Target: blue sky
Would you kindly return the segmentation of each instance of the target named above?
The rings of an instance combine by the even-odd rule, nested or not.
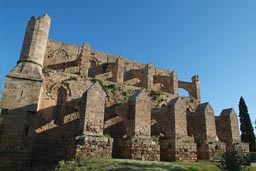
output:
[[[90,43],[93,49],[116,55],[122,55],[127,58],[146,63],[151,63],[159,67],[177,71],[180,80],[189,81],[192,76],[198,74],[200,78],[202,103],[209,101],[215,111],[215,115],[219,115],[222,109],[233,107],[238,114],[238,102],[241,95],[245,98],[253,124],[256,118],[256,79],[254,75],[256,71],[256,1],[250,0],[245,1],[231,0],[128,0],[54,0],[0,0],[0,39],[1,63],[0,68],[3,76],[14,66],[19,57],[27,22],[31,16],[40,16],[45,13],[51,16],[52,22],[49,38],[78,45],[84,42]]]

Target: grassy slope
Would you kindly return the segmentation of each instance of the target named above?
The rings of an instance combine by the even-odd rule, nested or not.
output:
[[[203,162],[185,163],[167,162],[145,161],[136,160],[118,159],[111,159],[107,158],[103,159],[90,158],[86,160],[80,160],[68,162],[60,162],[59,165],[54,171],[145,171],[199,171],[220,171],[216,164],[207,162]],[[246,171],[256,171],[256,167],[248,167],[249,170],[246,169]]]

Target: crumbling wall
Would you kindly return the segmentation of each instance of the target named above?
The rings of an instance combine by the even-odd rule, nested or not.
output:
[[[187,116],[190,127],[189,131],[188,131],[190,135],[194,136],[195,140],[197,144],[197,155],[198,159],[203,160],[213,160],[219,157],[224,152],[226,148],[224,143],[217,141],[216,129],[214,113],[212,108],[210,104],[208,103],[204,103],[199,105],[198,106],[195,112],[188,113],[188,116]]]
[[[215,120],[213,110],[208,103],[200,104],[200,85],[198,76],[192,76],[192,82],[179,81],[176,72],[162,69],[149,64],[144,64],[118,56],[92,50],[89,44],[84,43],[81,47],[48,39],[50,20],[48,15],[37,18],[32,17],[28,24],[19,61],[16,67],[8,74],[3,95],[2,108],[4,115],[4,123],[0,131],[0,170],[8,166],[29,170],[30,158],[32,158],[32,165],[35,169],[39,165],[52,166],[62,159],[67,160],[76,157],[86,157],[93,156],[100,157],[111,156],[147,160],[159,160],[161,151],[161,160],[173,161],[178,160],[215,159],[217,155],[225,150],[225,144],[216,140],[216,130],[220,140],[225,142],[228,146],[227,148],[243,151],[248,151],[248,144],[241,144],[236,115],[232,109],[224,110],[220,116]],[[154,92],[166,91],[168,95],[163,99],[156,100],[157,105],[151,105],[155,98],[148,95],[149,91]],[[178,97],[178,88],[182,88],[189,92],[190,97]],[[160,138],[161,150],[157,141],[152,141],[151,134]],[[103,135],[108,134],[115,139],[113,153],[112,148],[113,139]],[[144,88],[148,91],[139,91],[131,97],[132,92]],[[102,80],[108,81],[110,85],[104,85]],[[125,89],[119,86],[127,87],[127,91],[120,92]],[[99,83],[94,83],[98,79]]]
[[[238,121],[237,116],[235,112],[232,108],[228,109],[225,109],[221,112],[220,116],[215,116],[216,125],[217,133],[219,140],[226,143],[226,149],[229,150],[235,150],[243,152],[247,152],[249,151],[248,146],[248,144],[242,143],[241,140],[239,130]]]
[[[216,129],[214,113],[212,108],[210,104],[208,103],[204,103],[197,106],[196,113],[191,113],[192,117],[195,117],[194,122],[190,122],[191,126],[194,128],[194,132],[191,134],[195,136],[196,142],[201,142],[208,141],[206,142],[216,141]]]
[[[200,94],[200,86],[199,77],[196,75],[192,77],[192,82],[178,81],[178,87],[181,88],[186,89],[184,90],[188,91],[189,95],[197,99],[198,99],[199,103],[201,99]]]
[[[224,111],[223,109],[220,115],[215,117],[216,123],[217,133],[219,140],[224,142],[229,145],[233,144],[231,143],[241,142],[239,131],[237,115],[233,109],[225,109]]]
[[[177,73],[175,71],[171,72],[169,75],[165,76],[167,75],[155,75],[154,78],[154,84],[155,84],[159,83],[163,85],[161,88],[162,90],[172,94],[176,94],[177,96],[178,92],[178,80]]]
[[[81,52],[81,48],[78,46],[73,45],[66,43],[56,41],[52,40],[48,40],[46,52],[44,60],[44,64],[45,70],[50,69],[57,70],[61,72],[78,73],[79,71],[78,63],[76,61],[78,57]]]
[[[160,160],[160,146],[151,140],[151,101],[148,94],[145,90],[141,90],[136,92],[129,100],[128,104],[127,121],[127,137],[122,139],[118,139],[115,144],[116,152],[118,157],[127,158],[137,159],[150,160]]]

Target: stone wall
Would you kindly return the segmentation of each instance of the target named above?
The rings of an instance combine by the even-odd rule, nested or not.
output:
[[[156,160],[156,161],[160,160],[160,146],[155,142],[150,139],[146,138],[147,139],[141,138],[129,138],[131,139],[127,139],[119,140],[115,148],[117,148],[117,150],[119,153],[118,157],[123,158],[135,159],[146,160]]]
[[[78,63],[76,61],[81,52],[81,48],[78,46],[73,45],[66,43],[56,41],[52,40],[48,40],[46,54],[45,52],[44,62],[44,66],[46,69],[50,69],[57,70],[61,72],[76,73],[80,72],[79,71]]]
[[[119,84],[119,85],[124,83],[126,84],[145,88],[149,90],[153,89],[156,90],[162,90],[172,94],[178,94],[178,78],[176,72],[155,67],[151,64],[146,65],[132,60],[126,59],[122,57],[112,55],[94,50],[92,50],[89,44],[83,44],[82,47],[77,46],[66,43],[56,41],[52,40],[48,40],[46,52],[44,59],[44,70],[51,69],[57,70],[60,72],[65,72],[79,74],[99,79],[107,80],[115,82]],[[190,83],[186,83],[185,89],[189,91],[190,95],[200,100],[200,90],[198,77],[193,77],[192,82]],[[181,81],[180,82],[180,87],[184,87]]]
[[[77,141],[76,152],[76,157],[80,158],[97,157],[112,157],[112,149],[113,139],[111,138],[100,136],[102,137],[90,136],[80,136],[76,137]]]
[[[216,142],[212,142],[206,143],[208,142],[202,143],[198,143],[197,146],[197,154],[198,160],[220,160],[222,155],[226,150],[226,146],[225,143],[221,142],[218,142],[214,141]]]
[[[197,151],[196,144],[192,142],[183,142],[176,139],[177,140],[171,139],[167,140],[161,140],[160,143],[160,150],[161,148],[160,157],[161,161],[193,161],[197,160]]]

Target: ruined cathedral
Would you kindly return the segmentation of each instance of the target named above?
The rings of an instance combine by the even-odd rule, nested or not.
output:
[[[174,71],[161,69],[151,64],[144,64],[118,56],[113,55],[93,50],[88,43],[78,46],[49,39],[50,18],[47,14],[37,18],[32,16],[28,22],[20,56],[15,67],[8,73],[2,99],[2,116],[4,120],[0,128],[0,170],[32,170],[37,167],[53,165],[62,160],[71,160],[75,158],[100,157],[110,157],[146,160],[179,161],[212,160],[221,153],[228,150],[248,151],[248,144],[241,143],[237,115],[233,109],[224,109],[219,116],[215,116],[210,103],[201,103],[199,78],[196,74],[189,82],[178,80],[178,74]],[[178,95],[179,88],[188,91],[188,98]]]

